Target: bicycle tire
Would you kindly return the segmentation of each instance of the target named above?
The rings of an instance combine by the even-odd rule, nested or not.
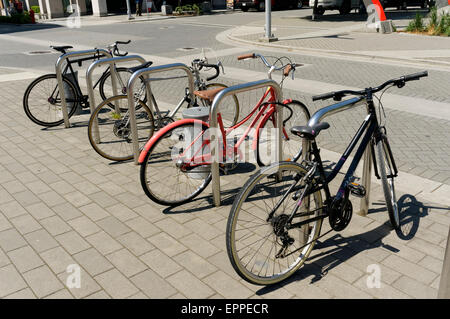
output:
[[[134,154],[130,137],[129,139],[130,129],[128,128],[120,127],[123,114],[127,112],[128,108],[120,108],[121,114],[117,115],[114,109],[110,107],[114,101],[123,100],[124,105],[128,105],[128,100],[127,95],[118,95],[108,99],[99,104],[91,115],[88,124],[88,135],[89,141],[94,150],[100,155],[105,158],[114,161],[122,161],[131,160]],[[139,101],[139,106],[136,110],[137,126],[139,141],[141,146],[154,134],[154,121],[152,113],[148,107],[143,101]],[[94,135],[94,122],[96,118],[99,123],[99,142],[96,142]],[[125,150],[126,154],[118,154],[121,150]]]
[[[268,220],[266,215],[254,216],[265,209],[271,211],[271,206],[277,204],[276,196],[282,196],[284,192],[279,191],[279,186],[274,187],[270,192],[270,183],[259,187],[259,183],[265,178],[280,172],[293,172],[281,178],[281,182],[288,179],[298,173],[304,176],[307,171],[302,165],[294,162],[279,162],[263,168],[246,182],[234,200],[227,222],[226,233],[226,244],[228,257],[234,269],[241,278],[253,284],[262,285],[268,285],[275,284],[287,278],[296,272],[308,258],[321,231],[322,219],[300,226],[298,235],[299,244],[298,248],[294,247],[291,254],[299,253],[297,257],[292,264],[287,257],[288,269],[284,270],[281,266],[282,261],[278,261],[279,272],[267,277],[267,269],[265,275],[261,277],[261,272],[271,258],[275,259],[277,248],[278,235],[275,235],[275,226]],[[255,252],[251,245],[256,244],[258,249],[262,249],[269,236],[275,237],[273,243],[275,250],[271,248],[263,262],[255,262],[251,269],[247,265],[255,258],[258,251]],[[317,191],[312,195],[315,207],[314,208],[316,217],[321,211],[323,206],[321,192]],[[251,229],[250,237],[246,237],[246,234],[239,233],[240,238],[244,243],[244,248],[237,244],[237,232]],[[243,222],[252,225],[241,229],[237,227],[240,214],[244,217]],[[253,254],[250,260],[244,265],[245,255],[243,255],[247,247]],[[311,196],[302,200],[304,206],[308,205],[307,211],[311,211]],[[253,240],[258,237],[262,237],[263,241],[260,246],[258,241],[248,244],[249,238]],[[297,205],[297,201],[293,200],[289,207],[285,202],[282,211],[286,212],[291,205]],[[279,220],[286,214],[273,215]],[[267,203],[257,202],[258,198],[262,200],[268,199]],[[269,228],[265,231],[260,228],[267,224]],[[285,200],[291,200],[293,196],[287,196]],[[262,268],[257,275],[258,267]],[[275,273],[276,264],[272,268]],[[260,218],[261,224],[256,223]],[[269,256],[273,250],[273,256]],[[254,194],[257,198],[252,198]],[[263,236],[268,233],[267,237]]]
[[[394,229],[400,229],[400,221],[397,201],[396,199],[394,181],[392,165],[390,161],[390,157],[388,149],[389,146],[387,138],[385,134],[381,134],[380,138],[376,141],[377,157],[377,161],[384,195],[389,216],[390,222]],[[387,173],[386,168],[389,172]]]
[[[23,105],[25,113],[29,119],[38,125],[46,127],[52,127],[61,125],[64,121],[61,106],[56,104],[59,93],[57,78],[56,74],[46,74],[35,79],[27,88],[24,94],[23,101]],[[43,106],[48,106],[48,110],[44,110],[44,113],[49,113],[46,115],[51,117],[51,113],[55,113],[54,120],[48,120],[40,119],[37,111],[32,111],[34,102],[37,100],[33,97],[32,92],[38,92],[37,89],[33,91],[38,85],[43,83],[46,80],[49,84],[44,85],[44,89],[39,90],[39,92],[45,91],[42,102],[38,105],[39,109]],[[66,99],[68,99],[67,95],[73,95],[72,99],[69,103],[73,103],[71,106],[67,104],[68,110],[68,117],[70,118],[75,112],[79,105],[79,101],[80,93],[76,87],[68,78],[63,76],[62,80],[67,90],[66,95]],[[54,104],[52,104],[51,99],[54,92],[56,92],[56,98],[54,98]],[[31,102],[30,99],[30,94],[31,96]]]
[[[307,123],[310,118],[310,114],[308,108],[301,102],[294,100],[285,104],[293,110],[291,117],[283,120],[284,124],[284,131],[287,135],[291,143],[286,146],[285,137],[283,134],[283,152],[284,156],[283,161],[292,161],[296,162],[300,157],[302,153],[302,143],[300,138],[295,137],[290,131],[291,127],[299,125],[307,125]],[[264,149],[263,140],[264,142],[263,136],[267,135],[271,136],[267,130],[271,125],[271,128],[276,127],[276,119],[273,115],[266,119],[264,123],[261,123],[261,129],[266,129],[266,130],[261,130],[259,135],[258,133],[257,147],[255,151],[255,157],[258,165],[261,167],[271,164],[272,155],[269,155],[266,159],[269,149]],[[273,148],[270,142],[269,148]],[[278,159],[274,160],[278,162]]]
[[[152,146],[146,155],[140,169],[140,177],[141,185],[146,195],[153,201],[161,205],[170,206],[177,206],[189,202],[201,193],[207,187],[211,180],[211,172],[207,176],[201,177],[193,176],[193,174],[200,174],[195,172],[189,173],[182,172],[177,166],[172,157],[173,152],[181,150],[169,145],[171,140],[176,142],[180,142],[187,137],[197,136],[196,130],[189,131],[194,128],[194,123],[183,123],[175,125],[159,138]],[[189,191],[189,180],[198,180],[198,184],[193,191]],[[202,125],[202,134],[209,128],[204,125]],[[189,192],[185,195],[179,196],[180,193],[186,190]],[[172,178],[176,179],[172,185],[168,185]],[[149,175],[150,170],[151,171],[151,181]],[[170,198],[175,194],[175,199]],[[162,156],[166,156],[165,160]]]
[[[233,110],[225,110],[225,112],[220,112],[222,116],[222,119],[224,123],[224,127],[226,128],[234,126],[238,121],[239,119],[240,108],[239,101],[236,95],[234,94],[233,93],[232,97],[234,104]],[[210,89],[215,87],[219,87],[228,88],[228,86],[224,84],[220,83],[208,83],[205,88]],[[212,102],[208,102],[208,106],[212,106]],[[222,104],[222,111],[224,106],[225,106],[223,101]],[[227,102],[226,100],[225,103]]]
[[[126,85],[127,85],[129,79],[133,73],[127,68],[119,67],[121,68],[116,68],[117,73],[119,77],[120,77],[122,81],[124,86],[120,87],[118,87],[118,95],[122,95],[127,93],[127,89]],[[106,94],[105,91],[105,85],[108,80],[110,81],[111,73],[109,69],[108,71],[103,74],[100,80],[99,85],[99,92],[101,97],[103,101],[111,97],[112,97],[113,92],[112,94]],[[145,95],[143,99],[139,99],[142,100],[145,104],[147,101],[147,92],[145,92]],[[114,109],[114,105],[110,104],[109,106]],[[141,83],[144,81],[142,77],[141,79]],[[118,86],[121,86],[120,83],[118,83]],[[106,96],[109,95],[111,96]]]

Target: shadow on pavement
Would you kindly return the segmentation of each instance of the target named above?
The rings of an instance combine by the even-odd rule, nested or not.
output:
[[[59,28],[63,27],[63,26],[55,24],[37,23],[39,24],[0,24],[0,34],[4,34],[20,32],[35,31],[36,31]]]
[[[393,229],[388,221],[379,226],[364,233],[347,237],[343,237],[339,232],[323,241],[318,240],[310,257],[305,265],[298,270],[294,275],[282,282],[272,286],[267,286],[262,288],[255,293],[258,295],[264,295],[293,282],[309,279],[311,285],[325,277],[329,271],[358,254],[364,251],[382,247],[394,253],[399,252],[399,249],[388,244],[383,243],[383,238],[390,234]],[[399,238],[406,240],[412,239],[418,230],[420,219],[428,215],[428,209],[448,209],[444,207],[436,207],[426,206],[420,202],[412,195],[406,194],[401,197],[398,202],[399,206],[401,223],[401,229],[396,232]],[[386,207],[369,210],[370,214],[383,211],[386,212]],[[314,253],[317,249],[323,250],[315,255]]]

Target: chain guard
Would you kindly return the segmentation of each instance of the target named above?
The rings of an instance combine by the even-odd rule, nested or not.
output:
[[[332,229],[336,231],[341,231],[347,227],[350,222],[352,215],[353,210],[351,201],[347,198],[343,198],[336,201],[333,200],[330,208],[329,209],[329,223]]]

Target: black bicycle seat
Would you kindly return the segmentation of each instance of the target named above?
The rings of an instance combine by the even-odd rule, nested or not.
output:
[[[296,135],[303,138],[312,139],[316,138],[322,129],[323,130],[327,129],[331,126],[326,122],[321,122],[311,126],[295,126],[291,128],[291,132]]]
[[[135,67],[129,68],[127,69],[132,73],[134,73],[142,69],[147,68],[153,64],[153,62],[151,61],[147,61],[149,62],[145,62],[145,63]]]
[[[73,48],[73,46],[49,46],[53,49],[60,52],[65,53],[65,50]]]

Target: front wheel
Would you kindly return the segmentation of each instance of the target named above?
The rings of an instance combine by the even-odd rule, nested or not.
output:
[[[112,88],[111,73],[109,69],[101,78],[99,84],[99,93],[103,100],[107,100],[115,95]],[[129,80],[133,73],[126,68],[115,68],[118,76],[117,87],[117,95],[127,95],[127,85]],[[140,81],[137,81],[134,87],[134,93],[135,95],[139,94],[140,90],[143,86],[144,80],[141,76]],[[138,98],[145,103],[147,102],[147,96],[146,92],[142,93],[141,91],[142,96]],[[114,109],[114,105],[110,103],[109,106]]]
[[[202,125],[198,122],[193,123],[175,124],[158,138],[147,153],[141,166],[140,171],[140,178],[141,184],[145,193],[150,199],[159,204],[169,206],[175,206],[183,204],[190,201],[202,192],[211,181],[210,164],[203,160],[201,155],[209,155],[209,141],[205,133],[209,127]]]
[[[294,100],[288,103],[283,107],[281,106],[283,114],[282,145],[282,161],[296,161],[300,158],[302,151],[302,143],[301,139],[293,135],[290,130],[293,126],[306,125],[310,118],[310,114],[307,108],[303,103]],[[277,128],[277,120],[276,115],[279,113],[275,112],[268,118],[261,125],[257,140],[257,145],[255,157],[259,166],[266,166],[274,162],[278,161],[276,154],[277,133],[275,129]]]
[[[62,108],[60,93],[56,74],[46,74],[36,79],[29,85],[24,94],[23,101],[23,105],[25,113],[33,122],[41,126],[50,127],[58,126],[64,122]],[[69,119],[74,114],[79,104],[79,92],[73,83],[68,78],[63,76],[63,84],[68,114]]]
[[[386,135],[382,134],[380,139],[376,142],[377,156],[377,161],[383,189],[385,199],[390,221],[395,230],[400,228],[400,221],[397,201],[395,192],[394,179],[396,172],[395,165],[391,159],[393,158],[391,152],[388,141]]]
[[[320,190],[303,198],[299,205],[298,200],[293,200],[293,193],[288,195],[282,200],[285,194],[294,183],[301,184],[297,180],[302,179],[308,171],[298,163],[288,162],[279,162],[263,169],[248,180],[236,197],[229,215],[226,230],[226,244],[228,256],[233,267],[240,277],[251,283],[261,285],[268,285],[277,283],[289,277],[299,269],[309,256],[320,233],[322,222],[320,217],[322,209],[322,199]],[[299,207],[294,218],[289,223],[289,217],[296,207]],[[295,227],[288,226],[304,221],[302,225]],[[280,174],[279,178],[273,178],[275,174]],[[314,218],[316,220],[305,221]]]
[[[88,128],[88,136],[91,145],[97,153],[103,157],[113,161],[123,161],[132,159],[134,154],[133,151],[132,137],[128,107],[128,100],[127,95],[119,95],[107,99],[100,104],[94,111],[89,119]],[[141,146],[153,135],[154,129],[154,122],[152,113],[145,103],[139,101],[135,108],[136,123],[138,135],[138,140]],[[116,104],[118,112],[114,107]],[[95,128],[97,123],[98,130]]]

